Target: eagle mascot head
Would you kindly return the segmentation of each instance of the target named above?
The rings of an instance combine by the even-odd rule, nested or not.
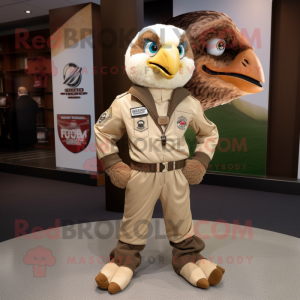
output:
[[[263,69],[259,59],[254,52],[254,50],[232,20],[224,13],[213,11],[198,11],[184,14],[174,17],[166,21],[165,24],[173,25],[186,31],[194,56],[195,64],[195,69],[192,78],[185,86],[192,94],[196,98],[200,101],[204,110],[220,105],[247,94],[257,93],[263,90],[262,84],[265,80]]]
[[[127,74],[131,81],[136,84],[145,87],[156,88],[173,89],[184,86],[192,77],[194,69],[194,64],[193,53],[188,39],[184,30],[171,25],[156,24],[145,28],[138,33],[129,46],[125,55],[125,65]]]

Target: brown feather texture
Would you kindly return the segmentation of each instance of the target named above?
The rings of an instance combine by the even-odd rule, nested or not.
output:
[[[157,34],[149,30],[140,35],[133,45],[130,51],[130,54],[131,56],[139,53],[144,53],[145,38],[155,42],[157,44],[158,48],[158,50],[160,49],[162,45],[161,44],[160,39]]]
[[[190,91],[192,95],[200,101],[204,110],[220,105],[225,104],[237,98],[247,94],[232,84],[226,82],[220,78],[207,75],[201,71],[203,65],[211,64],[217,68],[228,67],[239,53],[247,49],[251,48],[248,42],[237,27],[235,23],[224,13],[213,11],[198,11],[184,14],[169,19],[163,24],[173,25],[185,30],[193,50],[195,65],[195,69],[192,77],[185,87]],[[226,40],[226,50],[222,55],[218,56],[210,55],[206,50],[206,44],[210,39],[219,38]]]

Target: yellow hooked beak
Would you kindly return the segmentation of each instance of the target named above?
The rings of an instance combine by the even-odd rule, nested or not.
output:
[[[170,43],[163,45],[161,48],[154,57],[152,57],[147,61],[147,65],[151,68],[157,73],[159,73],[167,79],[172,79],[176,74],[182,66],[180,59],[178,48],[174,45]]]

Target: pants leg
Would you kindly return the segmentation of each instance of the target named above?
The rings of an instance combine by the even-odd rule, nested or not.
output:
[[[173,249],[173,259],[172,264],[175,272],[179,274],[182,267],[186,264],[190,262],[196,263],[202,256],[198,253],[203,250],[205,246],[204,242],[198,237],[194,235],[194,231],[190,206],[190,191],[188,182],[180,169],[166,173],[165,181],[160,198],[162,203],[167,236]]]
[[[149,173],[133,170],[129,181],[126,188],[124,213],[119,234],[119,240],[125,243],[133,245],[145,245],[149,226],[155,205],[160,195],[162,187],[163,179],[162,173]]]
[[[163,175],[162,177],[160,173],[151,173],[141,172],[133,170],[129,181],[126,188],[124,213],[119,234],[119,241],[115,249],[113,249],[110,255],[115,263],[120,266],[125,266],[129,268],[134,272],[141,262],[141,255],[138,253],[144,249],[149,226],[155,205],[161,192]]]

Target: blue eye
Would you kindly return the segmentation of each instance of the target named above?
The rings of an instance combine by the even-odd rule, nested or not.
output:
[[[146,41],[144,48],[144,53],[145,53],[149,56],[151,57],[155,55],[158,51],[158,47],[156,43],[148,40],[149,41]]]
[[[180,58],[181,60],[185,55],[185,50],[186,42],[181,43],[178,47],[177,46],[179,52]]]

